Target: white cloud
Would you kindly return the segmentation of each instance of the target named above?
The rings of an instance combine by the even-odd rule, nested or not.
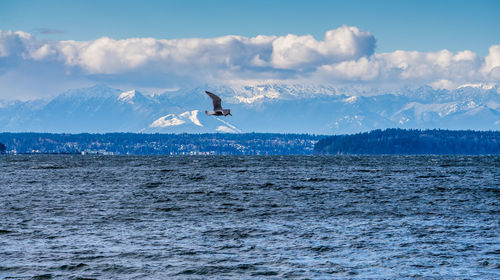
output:
[[[309,35],[299,36],[290,34],[285,36],[259,36],[251,38],[239,36],[228,36],[206,39],[193,38],[189,39],[160,40],[152,38],[136,38],[117,40],[105,37],[92,41],[74,41],[42,42],[23,32],[0,31],[0,56],[8,56],[15,52],[26,52],[26,59],[42,60],[47,59],[55,59],[70,67],[78,67],[84,70],[89,74],[116,74],[152,66],[158,71],[188,73],[203,66],[210,71],[217,70],[224,71],[243,71],[256,68],[291,69],[299,71],[305,68],[350,59],[354,59],[373,54],[375,40],[370,33],[361,31],[354,27],[343,26],[337,29],[326,32],[324,41],[318,41]]]
[[[344,61],[336,64],[320,66],[317,72],[325,79],[350,80],[370,81],[379,77],[381,67],[380,62],[374,59],[370,59],[363,57],[358,60],[354,60]]]
[[[399,50],[389,53],[385,53],[375,54],[369,57],[363,57],[357,60],[351,60],[329,65],[320,66],[316,73],[323,80],[334,80],[346,82],[359,82],[409,84],[425,84],[448,87],[455,83],[467,81],[475,81],[482,78],[477,72],[481,66],[481,61],[476,54],[470,51],[464,51],[454,54],[447,50],[443,50],[438,52],[431,52],[403,51]]]
[[[342,26],[340,28],[326,32],[325,37],[323,41],[318,41],[313,37],[309,35],[305,36],[299,36],[291,34],[283,37],[278,37],[273,41],[272,64],[275,68],[294,69],[315,66],[346,60],[350,60],[365,56],[369,56],[374,52],[375,46],[375,38],[368,32],[364,32],[355,27]]]
[[[105,37],[90,41],[43,41],[25,32],[0,31],[0,83],[0,98],[10,92],[16,92],[14,81],[7,81],[10,72],[25,76],[25,82],[38,81],[47,76],[46,91],[50,91],[48,78],[53,79],[52,84],[64,80],[94,83],[113,82],[139,87],[173,87],[188,83],[230,83],[236,81],[249,81],[268,80],[288,82],[299,81],[310,81],[319,83],[370,84],[377,87],[383,84],[400,85],[429,85],[446,89],[465,83],[500,83],[500,45],[490,47],[488,56],[481,58],[471,51],[466,50],[455,53],[445,50],[434,52],[404,51],[400,50],[388,53],[375,53],[375,37],[370,33],[347,25],[326,32],[322,40],[318,40],[311,35],[261,36],[252,37],[230,36],[202,39],[198,38],[176,39],[134,38],[118,40]]]
[[[492,79],[496,81],[500,80],[500,45],[494,45],[489,48],[489,55],[485,57],[485,63],[482,69],[484,73],[490,77]]]
[[[16,56],[21,55],[26,51],[26,46],[29,45],[32,38],[30,34],[20,31],[15,32],[9,31],[0,31],[0,57]]]

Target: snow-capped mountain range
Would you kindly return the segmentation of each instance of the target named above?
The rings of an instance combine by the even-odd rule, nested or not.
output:
[[[49,132],[66,133],[95,132],[193,133],[216,132],[264,132],[334,134],[352,133],[382,128],[432,128],[453,129],[500,130],[500,87],[496,85],[468,84],[453,90],[436,90],[430,87],[410,88],[395,90],[372,90],[360,88],[337,88],[332,86],[267,84],[252,86],[210,86],[170,91],[159,94],[145,94],[135,90],[121,90],[102,85],[67,91],[51,99],[43,99],[24,102],[20,101],[0,101],[0,130],[8,132]],[[204,90],[211,90],[222,97],[223,107],[231,108],[232,117],[205,116],[204,110],[211,109],[211,100],[205,95]]]

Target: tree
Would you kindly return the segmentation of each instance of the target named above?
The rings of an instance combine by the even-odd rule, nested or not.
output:
[[[6,146],[2,143],[0,141],[0,154],[4,154],[6,151]]]

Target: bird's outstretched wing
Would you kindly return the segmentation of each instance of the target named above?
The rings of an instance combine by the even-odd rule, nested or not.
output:
[[[212,93],[207,91],[205,91],[207,95],[211,98],[213,103],[214,111],[221,110],[222,110],[221,101],[221,99],[219,97]]]

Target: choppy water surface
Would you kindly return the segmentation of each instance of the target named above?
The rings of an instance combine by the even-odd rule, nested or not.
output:
[[[500,279],[500,157],[424,156],[405,157],[393,156],[350,157],[288,156],[258,157],[240,156],[189,157],[75,156],[1,156],[0,164],[0,279],[84,279],[125,279],[318,278],[469,278]]]

